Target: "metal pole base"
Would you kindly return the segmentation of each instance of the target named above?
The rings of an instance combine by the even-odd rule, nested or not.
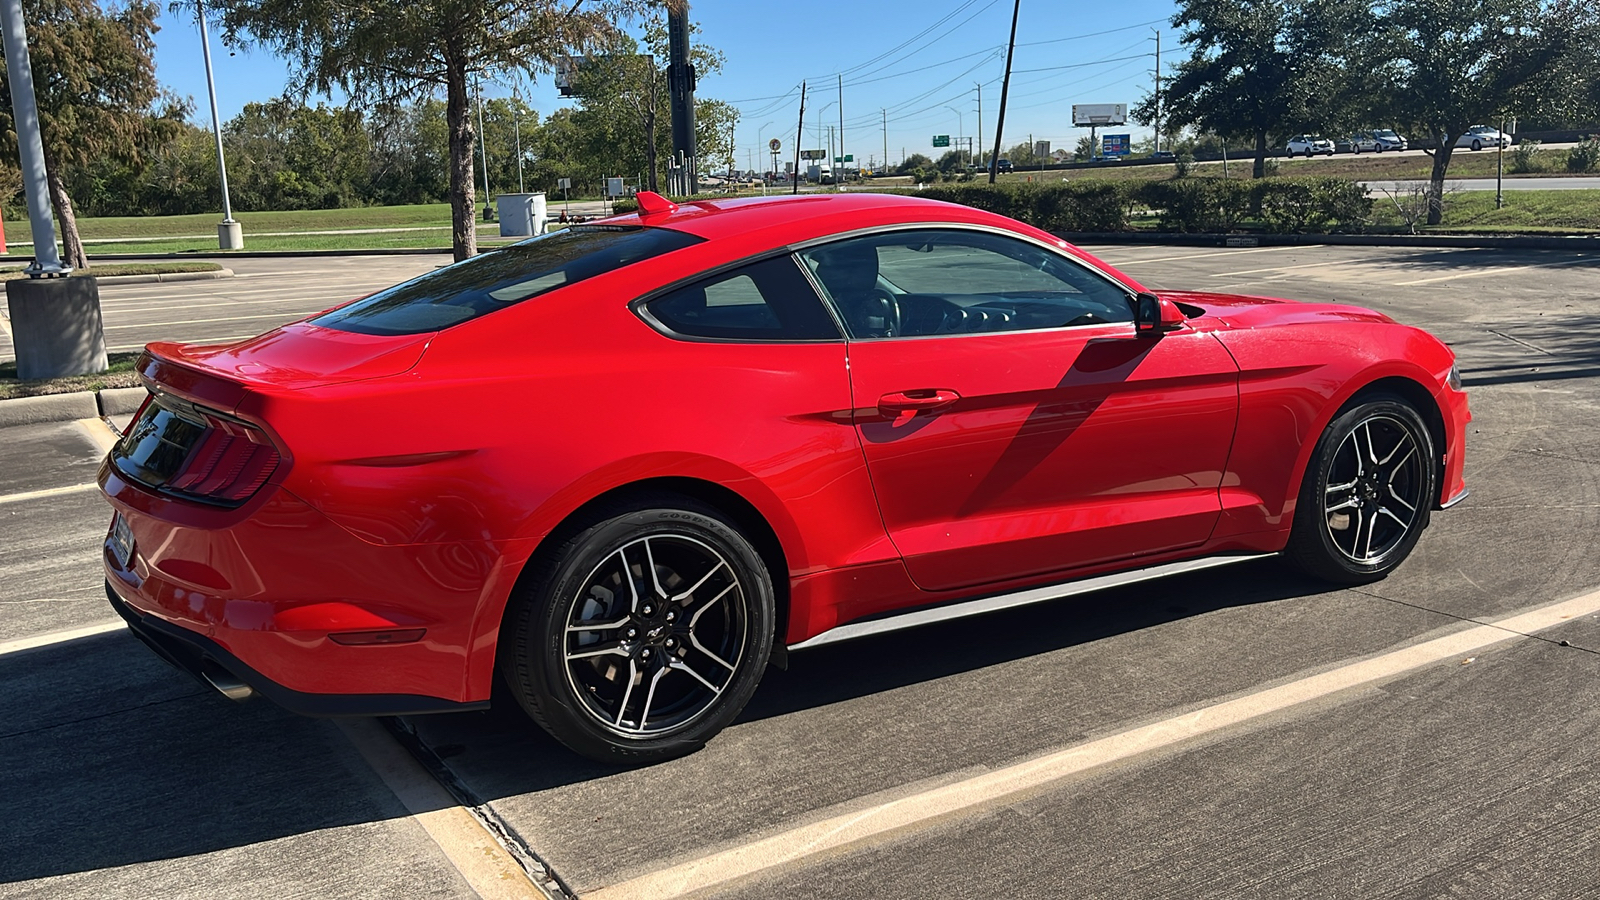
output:
[[[108,367],[97,282],[93,276],[18,279],[5,282],[19,378],[25,380],[52,378],[102,372]]]
[[[229,219],[219,223],[218,230],[219,250],[236,250],[243,249],[244,243],[241,222]]]

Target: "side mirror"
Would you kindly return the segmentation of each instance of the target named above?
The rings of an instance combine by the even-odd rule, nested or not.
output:
[[[1142,336],[1158,336],[1166,331],[1174,329],[1182,325],[1185,320],[1183,313],[1169,300],[1163,299],[1152,293],[1142,292],[1134,297],[1136,333]]]

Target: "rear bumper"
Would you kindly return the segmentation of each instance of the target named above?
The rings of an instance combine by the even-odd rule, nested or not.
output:
[[[204,508],[156,496],[123,480],[113,467],[101,466],[101,487],[135,539],[132,558],[120,565],[108,536],[102,557],[107,581],[124,606],[150,624],[144,631],[176,638],[261,692],[293,709],[320,714],[353,714],[394,710],[389,698],[402,698],[409,711],[480,708],[490,695],[500,613],[518,566],[496,542],[381,545],[365,542],[280,487],[270,486],[239,510]],[[399,631],[417,635],[389,643],[363,643],[350,635]]]
[[[211,639],[137,610],[117,593],[108,579],[105,586],[109,604],[127,623],[130,631],[162,659],[209,687],[215,687],[219,676],[229,676],[248,685],[252,690],[290,711],[302,715],[320,717],[402,715],[481,710],[489,707],[488,701],[461,703],[434,697],[410,694],[320,694],[297,691],[281,685],[252,668]]]

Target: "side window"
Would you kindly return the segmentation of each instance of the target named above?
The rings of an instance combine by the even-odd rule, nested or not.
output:
[[[647,302],[642,310],[652,323],[680,336],[743,341],[800,341],[839,340],[838,329],[792,257],[780,256],[746,266],[672,291]]]
[[[987,232],[927,229],[872,235],[815,247],[800,254],[855,338],[892,337],[1001,332],[1133,322],[1129,291],[1106,276],[1064,256],[1028,242]]]

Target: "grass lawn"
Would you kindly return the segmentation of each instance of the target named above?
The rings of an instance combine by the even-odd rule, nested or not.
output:
[[[109,353],[110,366],[106,372],[94,374],[61,378],[24,381],[18,380],[15,361],[0,362],[0,400],[90,390],[138,386],[141,382],[134,366],[139,353],[135,352]]]
[[[253,233],[374,228],[431,227],[446,230],[451,226],[450,206],[445,203],[433,204],[268,212],[238,212],[235,217],[242,223],[248,247]],[[220,215],[218,211],[192,215],[136,217],[79,217],[78,222],[80,234],[86,240],[119,238],[203,235],[214,243]],[[17,240],[27,240],[30,231],[27,219],[7,219],[4,224],[6,234]],[[551,201],[551,216],[558,214],[558,201]],[[497,225],[479,222],[480,231]],[[448,245],[447,230],[443,242]],[[352,235],[357,240],[364,236]]]
[[[363,249],[436,249],[447,253],[450,248],[449,231],[442,229],[437,231],[344,235],[307,235],[283,237],[261,237],[245,234],[245,250],[340,250]],[[106,254],[140,254],[189,253],[214,257],[226,256],[227,252],[218,250],[215,239],[200,239],[93,244],[88,247],[91,261]],[[479,248],[503,245],[520,239],[493,237],[479,234]],[[101,271],[98,263],[94,271]]]
[[[1444,223],[1439,228],[1423,230],[1430,232],[1500,233],[1513,232],[1600,232],[1600,189],[1591,190],[1555,191],[1504,191],[1504,207],[1496,209],[1494,191],[1468,191],[1445,195]],[[1373,208],[1375,224],[1401,224],[1389,199],[1380,194]]]
[[[100,277],[124,275],[172,274],[183,273],[220,271],[223,267],[219,264],[208,262],[141,262],[137,263],[109,263],[94,265],[88,270],[78,269],[71,273],[73,277],[87,275]],[[0,281],[28,277],[22,273],[22,266],[0,266]]]

